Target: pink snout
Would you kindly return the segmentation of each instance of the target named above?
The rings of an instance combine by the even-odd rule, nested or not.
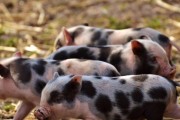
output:
[[[40,107],[36,109],[35,108],[34,115],[38,120],[48,120],[48,119],[50,116],[50,110],[46,107]]]
[[[165,70],[165,74],[163,74],[161,75],[169,79],[173,79],[175,75],[176,71],[176,67],[174,66],[172,66],[169,70]]]

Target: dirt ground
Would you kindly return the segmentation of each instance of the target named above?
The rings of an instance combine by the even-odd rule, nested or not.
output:
[[[163,2],[160,0],[70,0],[5,0],[1,0],[0,5],[0,58],[4,58],[12,55],[16,51],[20,51],[26,56],[33,58],[42,58],[50,54],[53,50],[53,44],[55,39],[57,35],[60,31],[62,26],[69,27],[85,23],[89,23],[91,26],[95,26],[104,28],[121,29],[133,27],[151,27],[155,29],[160,31],[166,35],[178,45],[180,46],[180,0],[164,0]],[[14,113],[17,101],[11,100],[4,101],[0,101],[0,120],[7,119],[11,119]],[[180,80],[180,53],[173,47],[172,55],[172,59],[177,68],[175,80]],[[30,120],[34,119],[32,112],[25,120]]]

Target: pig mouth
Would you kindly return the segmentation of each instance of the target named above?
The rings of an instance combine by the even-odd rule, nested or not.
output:
[[[41,108],[35,109],[34,114],[34,116],[39,120],[49,120],[50,116],[50,112],[45,108],[43,107],[39,107]]]

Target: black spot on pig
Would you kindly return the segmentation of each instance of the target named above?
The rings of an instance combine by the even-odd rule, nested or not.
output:
[[[166,36],[162,34],[160,34],[159,33],[158,38],[162,44],[163,43],[166,44],[170,42],[169,38]]]
[[[143,82],[148,78],[148,76],[144,74],[140,75],[137,75],[132,77],[132,79],[136,81]]]
[[[134,31],[139,31],[143,29],[144,28],[133,28]]]
[[[101,31],[97,31],[93,33],[91,40],[94,41],[100,40],[102,32],[101,34]]]
[[[82,27],[77,28],[75,31],[74,30],[71,34],[70,32],[73,42],[74,42],[75,38],[81,34],[84,30],[84,28]]]
[[[82,83],[81,94],[83,94],[90,98],[93,98],[96,94],[96,90],[93,85],[90,81],[83,81]]]
[[[64,60],[68,58],[68,55],[66,51],[59,51],[61,52],[57,52],[54,56],[53,59],[56,60]]]
[[[126,80],[122,79],[120,81],[121,84],[126,84]]]
[[[36,92],[40,95],[42,91],[42,90],[45,86],[47,84],[43,81],[39,79],[37,79],[35,84],[35,88]]]
[[[32,67],[34,70],[35,72],[36,70],[36,73],[40,74],[38,75],[43,75],[45,71],[45,68],[46,62],[42,60],[38,60],[37,63],[33,64]]]
[[[80,84],[76,82],[72,81],[71,81],[67,83],[64,87],[62,92],[64,96],[66,101],[70,103],[74,101],[76,94],[79,92]]]
[[[26,83],[28,83],[31,79],[31,65],[27,62],[25,62],[29,60],[25,58],[20,58],[16,60],[9,65],[10,70],[11,74],[11,75],[15,81],[19,81],[25,84]]]
[[[0,76],[4,77],[8,77],[10,74],[10,73],[9,69],[4,66],[0,64]]]
[[[99,58],[98,59],[102,61],[107,61],[107,59],[111,51],[111,49],[107,47],[100,47],[100,51]]]
[[[167,97],[167,93],[165,89],[162,87],[159,87],[155,88],[151,88],[148,92],[149,96],[153,99],[165,99]]]
[[[113,120],[122,120],[120,115],[118,114],[114,114],[114,116]]]
[[[128,119],[133,120],[137,120],[142,117],[143,111],[142,107],[138,106],[140,107],[134,107],[130,112],[128,115]]]
[[[119,66],[121,62],[122,64],[121,53],[121,52],[117,52],[113,53],[110,57],[109,63],[110,63],[115,66],[118,71],[119,71],[120,73],[121,69]]]
[[[63,75],[65,75],[65,72],[60,68],[59,67],[57,71],[60,76]]]
[[[108,113],[111,112],[113,107],[112,108],[112,103],[110,99],[107,95],[99,94],[101,95],[98,95],[97,99],[95,101],[95,105],[98,111],[99,111],[105,115],[107,117],[108,117]]]
[[[102,79],[102,77],[100,76],[94,76],[95,79]]]
[[[143,105],[145,119],[146,118],[149,120],[162,120],[163,119],[163,115],[166,107],[166,104],[162,102],[158,101],[155,102],[156,101],[151,102],[145,102]]]
[[[133,101],[137,103],[141,103],[143,100],[143,94],[141,90],[137,88],[133,90],[131,94],[132,98]]]
[[[75,51],[70,54],[69,53],[69,58],[75,58],[86,59],[90,59],[95,60],[96,59],[94,55],[93,56],[93,51],[90,51],[90,49],[85,47],[80,47],[80,48],[76,50],[78,51]]]
[[[53,105],[51,104],[57,103],[61,103],[62,101],[63,99],[64,101],[64,96],[59,92],[55,90],[51,92],[50,95],[50,96],[47,102],[49,103],[47,104]]]
[[[130,102],[127,96],[126,97],[126,93],[125,95],[124,93],[120,91],[116,91],[115,93],[115,97],[116,103],[119,109],[123,111],[122,112],[128,113],[127,112],[130,106]]]

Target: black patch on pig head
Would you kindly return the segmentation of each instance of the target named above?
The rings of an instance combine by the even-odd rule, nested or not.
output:
[[[4,66],[0,64],[0,76],[1,76],[5,78],[9,76],[10,74],[10,73],[9,69]]]
[[[93,85],[92,82],[88,81],[82,81],[81,95],[82,94],[83,94],[90,98],[93,98],[96,94],[96,90]]]
[[[11,74],[12,78],[16,81],[19,81],[25,84],[26,83],[28,83],[31,79],[32,74],[31,73],[31,66],[28,62],[28,59],[24,58],[20,58],[16,60],[11,63],[10,63],[9,67]],[[18,79],[15,79],[16,78]]]
[[[112,111],[113,107],[113,105],[110,99],[107,95],[101,94],[100,93],[95,101],[95,106],[99,112],[103,113],[106,117],[108,117],[108,113]]]
[[[114,65],[116,69],[120,72],[121,71],[120,64],[121,63],[122,63],[121,55],[121,51],[117,51],[119,52],[116,52],[110,55],[109,63],[113,65],[113,67]]]
[[[47,104],[53,105],[55,103],[59,104],[60,103],[64,100],[64,95],[58,91],[56,90],[55,90],[51,92],[50,95],[50,96],[47,102],[49,103]]]
[[[108,56],[110,55],[111,49],[108,47],[99,47],[100,51],[99,57],[98,60],[105,61],[107,61]]]
[[[64,87],[62,91],[62,92],[64,96],[66,101],[70,103],[70,102],[74,102],[73,101],[78,93],[79,93],[81,85],[79,85],[81,84],[76,81],[78,79],[74,78],[75,77],[77,76],[74,76],[71,80],[71,81],[68,82]]]
[[[42,76],[44,74],[45,70],[46,61],[42,60],[37,60],[37,63],[33,64],[32,67],[36,73]]]
[[[84,30],[84,28],[82,27],[80,27],[78,28],[74,31],[70,33],[72,38],[73,43],[77,36],[79,36]]]
[[[134,74],[156,74],[159,69],[159,67],[157,63],[156,62],[155,56],[154,58],[151,54],[152,53],[148,53],[148,52],[142,43],[141,43],[137,41],[133,41],[131,42],[132,44],[132,50],[135,56],[135,66],[136,66],[134,70]]]
[[[35,85],[35,89],[38,94],[41,95],[41,93],[46,84],[47,83],[42,80],[38,79],[37,78]]]

